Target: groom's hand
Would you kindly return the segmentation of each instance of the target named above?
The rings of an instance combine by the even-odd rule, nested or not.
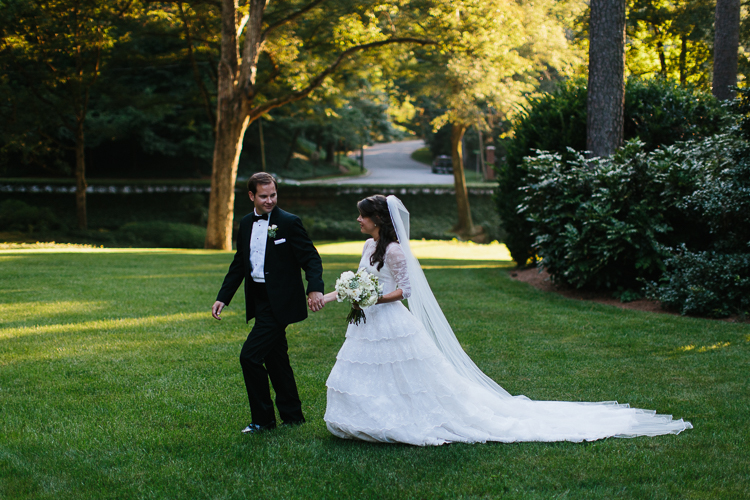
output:
[[[317,312],[321,310],[325,305],[323,298],[323,294],[320,292],[310,292],[308,295],[308,303],[309,307],[313,312]]]
[[[225,304],[224,303],[220,301],[216,301],[212,307],[212,315],[215,319],[220,320],[221,320],[220,314],[225,306]]]

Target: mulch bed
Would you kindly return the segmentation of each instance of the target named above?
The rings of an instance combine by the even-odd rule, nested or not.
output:
[[[546,270],[540,271],[534,267],[529,269],[515,270],[510,270],[510,275],[512,279],[527,283],[540,290],[557,293],[568,298],[599,303],[616,307],[626,309],[676,315],[677,313],[662,308],[661,303],[655,300],[643,299],[636,300],[629,302],[622,302],[618,299],[614,298],[609,293],[582,291],[568,288],[553,282]]]
[[[534,268],[520,270],[514,269],[509,271],[511,279],[527,283],[540,290],[551,292],[576,300],[589,301],[625,309],[673,315],[680,315],[676,311],[664,309],[658,300],[642,299],[626,302],[622,302],[618,299],[612,297],[609,293],[584,291],[573,289],[554,283],[546,270],[540,271]],[[705,319],[716,319],[729,322],[743,322],[739,315],[732,315],[726,318],[712,318],[688,315],[694,317]]]

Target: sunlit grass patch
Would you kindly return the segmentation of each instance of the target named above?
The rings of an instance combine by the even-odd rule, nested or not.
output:
[[[471,242],[462,242],[455,239],[451,241],[433,240],[410,240],[410,246],[415,256],[419,259],[469,260],[489,260],[510,261],[511,258],[506,246],[495,241],[489,244],[478,244]],[[318,250],[321,255],[347,255],[360,256],[364,242],[345,242],[329,243],[318,246]]]
[[[59,243],[53,242],[40,242],[38,241],[33,243],[0,242],[0,250],[88,250],[101,247],[85,244]]]
[[[700,346],[696,347],[695,345],[691,344],[679,347],[678,351],[684,352],[688,352],[693,351],[699,353],[707,352],[718,349],[722,349],[730,346],[732,342],[720,342],[712,345],[704,346]]]
[[[154,315],[137,318],[118,318],[60,324],[52,324],[13,328],[0,328],[0,338],[8,338],[21,337],[26,335],[79,333],[92,332],[111,332],[119,330],[145,327],[149,326],[154,327],[162,324],[179,322],[205,318],[205,312],[196,312],[191,314],[181,313],[166,315]]]
[[[35,243],[0,243],[0,258],[5,253],[87,253],[138,253],[149,254],[178,253],[192,255],[201,255],[222,253],[224,251],[219,250],[155,248],[106,248],[102,246],[96,246],[85,244],[62,243],[48,242],[39,242]]]
[[[101,310],[107,306],[107,302],[80,300],[78,301],[66,300],[51,302],[29,301],[8,302],[4,303],[0,301],[0,325],[9,322],[15,322],[30,319],[45,321],[49,318],[62,314],[67,314],[84,310],[88,311],[97,310]],[[12,290],[18,294],[20,299],[24,290]],[[4,330],[0,328],[0,333]]]

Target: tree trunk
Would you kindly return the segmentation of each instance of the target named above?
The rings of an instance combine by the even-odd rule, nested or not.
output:
[[[453,123],[451,135],[451,151],[455,190],[458,209],[458,224],[454,227],[454,231],[459,234],[466,236],[473,236],[475,232],[472,220],[465,178],[462,154],[462,140],[467,127],[466,125]]]
[[[679,58],[679,76],[681,85],[685,85],[687,76],[686,60],[687,50],[687,36],[682,34],[681,39],[681,48]]]
[[[666,78],[668,71],[664,49],[664,44],[660,41],[657,43],[657,47],[659,58],[660,63],[661,73]]]
[[[713,81],[712,92],[717,99],[724,100],[730,100],[734,98],[734,92],[729,88],[737,85],[739,35],[740,21],[740,0],[717,0],[715,14],[715,31],[713,73]]]
[[[625,0],[591,0],[589,66],[587,109],[587,149],[595,156],[609,156],[621,145],[623,137],[624,97],[624,53],[625,31]]]
[[[335,164],[335,140],[330,141],[325,144],[326,163],[333,165]]]
[[[476,126],[477,130],[479,142],[479,147],[478,160],[482,175],[483,178],[486,182],[487,178],[487,171],[484,154],[484,148],[483,133],[480,127]]]
[[[242,69],[248,81],[244,81],[240,76],[238,36],[237,31],[237,0],[222,0],[222,23],[221,58],[218,69],[217,100],[217,108],[215,130],[216,134],[212,168],[212,176],[205,248],[231,250],[234,209],[234,186],[236,179],[238,164],[245,132],[249,123],[248,100],[244,82],[251,86],[255,82],[246,75],[252,73],[248,67],[257,64],[257,54],[251,54]],[[259,2],[253,1],[250,7],[251,16],[247,24],[246,51],[253,52],[255,39],[259,40],[259,31],[262,20],[262,7],[258,15]]]
[[[83,230],[87,229],[86,191],[87,187],[85,176],[85,154],[84,127],[84,116],[79,116],[76,121],[75,140],[76,162],[75,172],[76,180],[76,208],[78,229]]]
[[[235,194],[234,190],[243,138],[249,122],[247,115],[241,120],[233,120],[231,115],[224,119],[224,110],[220,99],[220,110],[218,114],[215,145],[212,169],[212,176],[205,248],[231,250]]]

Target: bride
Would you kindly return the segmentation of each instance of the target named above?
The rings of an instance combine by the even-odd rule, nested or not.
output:
[[[366,322],[349,325],[344,342],[327,382],[327,408],[324,418],[330,432],[339,437],[377,442],[397,442],[423,446],[457,442],[580,441],[616,437],[650,436],[679,433],[693,427],[689,422],[612,402],[587,403],[579,402],[533,401],[524,396],[512,396],[482,372],[463,351],[432,293],[422,270],[409,245],[409,213],[396,196],[374,195],[358,202],[360,230],[371,236],[365,243],[359,267],[377,276],[385,292],[375,305],[366,310]],[[337,300],[335,291],[323,297],[326,302]],[[409,310],[400,302],[409,298]]]

